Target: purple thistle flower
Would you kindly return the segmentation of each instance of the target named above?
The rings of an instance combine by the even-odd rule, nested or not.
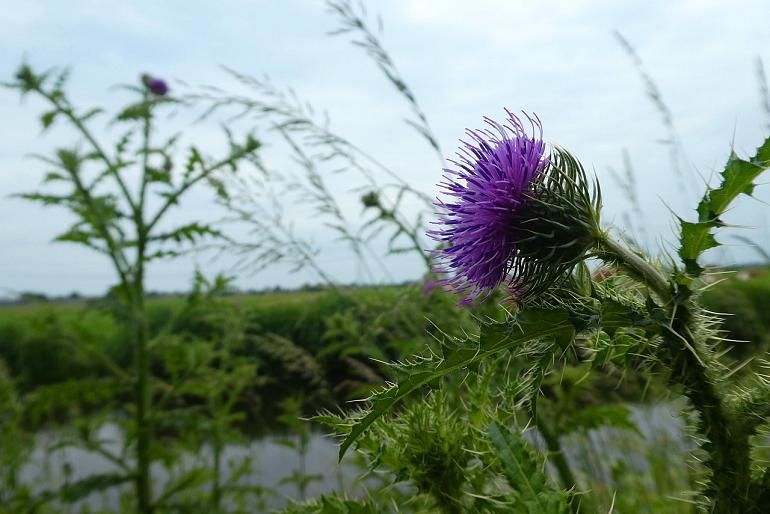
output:
[[[159,78],[145,74],[141,76],[143,84],[148,88],[150,92],[157,96],[164,96],[168,93],[169,89],[167,83],[163,80]]]
[[[460,305],[485,301],[508,276],[514,265],[513,260],[522,235],[516,228],[522,210],[527,210],[528,195],[532,192],[533,184],[548,164],[542,134],[542,126],[538,118],[525,115],[531,126],[532,134],[527,133],[519,118],[507,110],[507,124],[501,124],[487,117],[483,118],[489,127],[481,130],[465,130],[471,141],[462,141],[457,161],[450,160],[457,169],[445,169],[444,181],[440,185],[449,200],[437,200],[436,205],[444,211],[437,224],[441,227],[428,233],[440,245],[435,254],[436,273],[443,275],[442,283],[454,292],[466,295]],[[512,295],[528,286],[519,277],[508,280]]]

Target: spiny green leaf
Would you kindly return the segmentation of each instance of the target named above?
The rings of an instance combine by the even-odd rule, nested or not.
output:
[[[195,170],[196,166],[203,165],[204,160],[198,149],[195,147],[190,147],[189,151],[189,155],[185,165],[185,175],[191,175]]]
[[[512,324],[505,323],[482,325],[478,341],[467,341],[462,344],[445,345],[442,349],[443,355],[438,359],[416,359],[414,363],[397,366],[398,370],[406,374],[406,378],[394,385],[373,394],[370,400],[371,408],[365,415],[354,422],[340,446],[339,459],[341,460],[349,447],[373,422],[413,391],[429,383],[454,371],[468,367],[496,353],[528,342],[546,337],[553,337],[562,342],[573,339],[575,329],[570,320],[570,313],[564,309],[532,309],[520,311]]]
[[[150,116],[152,104],[151,102],[139,102],[128,106],[116,116],[116,121],[128,121],[145,119]]]
[[[697,261],[699,256],[707,249],[719,246],[711,231],[717,225],[715,221],[694,223],[680,220],[681,226],[680,242],[681,246],[679,252],[680,257],[685,265],[687,273],[694,276],[699,275],[702,271]]]
[[[89,244],[97,235],[91,231],[87,231],[74,227],[73,228],[55,237],[54,241],[65,242],[70,242],[84,244]]]
[[[56,153],[59,160],[59,165],[65,170],[74,175],[80,171],[80,167],[82,160],[77,151],[65,149],[59,149]]]
[[[37,74],[24,62],[16,72],[15,77],[17,82],[3,85],[8,87],[17,88],[23,93],[27,93],[40,88],[48,77],[49,73]]]
[[[709,221],[721,215],[735,198],[742,193],[750,194],[754,179],[764,170],[765,166],[752,162],[744,161],[732,155],[722,174],[722,182],[719,188],[710,191],[708,195],[708,211],[699,207],[699,213],[700,221]]]
[[[719,246],[719,244],[709,230],[715,226],[713,222],[702,222],[694,223],[685,221],[681,221],[681,225],[682,231],[681,235],[682,249],[679,254],[684,259],[697,259],[700,254],[707,249]]]
[[[147,182],[157,182],[161,183],[170,184],[171,182],[171,177],[170,173],[165,170],[152,167],[147,167],[145,171],[146,178]]]
[[[223,181],[213,177],[208,177],[207,181],[214,190],[217,197],[225,202],[229,200],[230,196],[225,185]]]
[[[43,113],[40,117],[41,122],[44,131],[50,127],[54,121],[59,112],[58,110],[54,110]]]
[[[69,178],[61,174],[54,172],[50,172],[45,175],[43,182],[50,183],[48,182],[65,181]]]
[[[510,485],[518,494],[518,503],[525,507],[527,513],[552,514],[566,514],[568,510],[565,493],[553,487],[548,483],[547,478],[543,471],[543,465],[534,456],[532,451],[519,433],[514,433],[497,422],[493,422],[489,427],[489,435],[492,443],[497,451],[496,457],[502,462],[503,470]]]
[[[39,202],[45,205],[62,205],[73,201],[73,197],[38,193],[22,193],[13,195],[14,197],[21,198],[26,200]]]
[[[177,243],[186,242],[194,243],[197,240],[206,236],[219,237],[223,236],[222,232],[209,225],[193,222],[176,228],[170,231],[151,237],[155,241],[173,241]]]
[[[715,239],[711,230],[724,225],[720,218],[735,199],[741,194],[752,195],[756,178],[770,165],[770,136],[758,149],[754,157],[747,161],[739,158],[733,154],[728,161],[721,175],[721,182],[718,188],[708,189],[697,207],[698,221],[694,223],[680,220],[681,229],[679,255],[684,263],[688,275],[696,277],[702,273],[702,269],[697,261],[701,254],[710,248],[719,247],[719,242]]]

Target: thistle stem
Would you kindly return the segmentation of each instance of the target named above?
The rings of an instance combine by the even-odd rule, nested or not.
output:
[[[599,240],[602,259],[618,264],[628,271],[630,275],[646,285],[670,308],[670,324],[662,333],[664,344],[660,356],[672,370],[670,380],[682,386],[683,391],[699,414],[698,429],[705,441],[701,447],[709,455],[705,463],[710,472],[704,493],[711,501],[710,509],[713,514],[732,514],[757,512],[750,496],[752,486],[749,435],[740,422],[732,414],[725,399],[719,390],[718,364],[710,348],[697,337],[695,307],[689,295],[684,295],[684,299],[676,298],[671,283],[665,275],[641,257],[620,243],[603,234]]]
[[[599,243],[612,259],[620,264],[636,278],[645,284],[663,300],[667,303],[673,299],[671,288],[668,281],[664,275],[641,257],[621,243],[604,234]]]

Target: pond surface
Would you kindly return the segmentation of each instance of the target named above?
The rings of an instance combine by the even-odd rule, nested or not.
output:
[[[310,498],[335,490],[353,494],[362,487],[356,480],[362,470],[350,463],[337,464],[338,447],[334,439],[320,433],[311,433],[303,459],[295,450],[282,443],[283,437],[265,437],[252,441],[246,445],[227,445],[222,456],[224,481],[231,476],[233,470],[246,459],[251,459],[250,473],[237,481],[239,485],[260,486],[273,493],[262,497],[268,507],[279,508],[285,505],[289,499],[298,499],[300,495],[296,484],[284,480],[301,467],[305,474],[318,477],[307,485],[305,496]],[[108,459],[94,452],[74,447],[57,448],[61,434],[47,433],[38,435],[36,448],[21,473],[22,482],[35,484],[37,490],[54,490],[67,481],[72,482],[94,475],[121,471],[118,467]],[[153,486],[156,492],[162,490],[169,480],[205,461],[211,463],[211,452],[208,448],[204,455],[185,455],[171,472],[157,464],[153,466]],[[84,502],[91,507],[103,506],[118,507],[122,491],[130,490],[130,485],[90,495]],[[96,438],[105,442],[104,447],[115,454],[122,448],[123,436],[119,427],[113,424],[106,424],[100,428]]]
[[[652,454],[661,454],[663,458],[684,460],[692,446],[685,434],[683,421],[679,415],[682,404],[659,404],[651,406],[632,406],[630,418],[638,427],[638,434],[632,431],[606,427],[571,434],[562,440],[564,451],[579,480],[594,484],[603,484],[610,488],[615,485],[613,473],[621,463],[642,477],[654,475],[650,462]],[[299,499],[298,486],[284,480],[302,466],[306,475],[317,475],[318,479],[309,483],[305,492],[308,499],[331,491],[343,491],[352,496],[362,493],[363,485],[355,479],[362,473],[360,468],[348,462],[337,464],[337,441],[321,434],[315,433],[310,436],[303,462],[295,450],[284,445],[279,437],[264,437],[243,445],[230,445],[225,448],[223,461],[224,481],[243,459],[252,459],[250,472],[238,479],[238,485],[261,486],[275,493],[263,498],[267,509],[281,508],[291,499]],[[76,481],[92,475],[119,471],[115,464],[97,453],[74,447],[56,448],[62,434],[46,433],[38,435],[37,446],[29,462],[22,470],[22,481],[34,484],[38,490],[55,489],[67,480]],[[157,492],[182,471],[212,458],[209,450],[202,455],[187,454],[172,473],[157,464],[153,469],[153,487]],[[83,502],[93,507],[118,507],[122,491],[132,491],[128,485],[93,494]],[[97,438],[106,442],[106,448],[116,453],[122,448],[122,434],[117,425],[105,424],[99,431]],[[543,446],[536,434],[530,431],[527,437],[537,446]],[[75,513],[82,502],[73,506]]]

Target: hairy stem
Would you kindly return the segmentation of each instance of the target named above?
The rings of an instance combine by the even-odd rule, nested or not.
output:
[[[661,356],[672,369],[671,380],[683,387],[683,391],[699,414],[698,429],[704,440],[701,448],[709,454],[705,464],[710,472],[704,493],[712,501],[710,506],[712,514],[733,514],[759,512],[750,499],[751,484],[749,435],[731,411],[717,385],[720,380],[718,376],[719,366],[713,353],[696,334],[696,307],[690,295],[675,296],[671,283],[664,274],[628,248],[605,235],[600,239],[600,245],[606,254],[601,257],[621,265],[634,277],[645,284],[662,300],[669,311],[670,323],[663,334],[664,346]]]
[[[610,259],[617,261],[636,278],[646,285],[667,303],[672,300],[672,292],[668,281],[664,275],[659,271],[637,254],[629,249],[624,245],[605,235],[600,242],[609,255]]]

